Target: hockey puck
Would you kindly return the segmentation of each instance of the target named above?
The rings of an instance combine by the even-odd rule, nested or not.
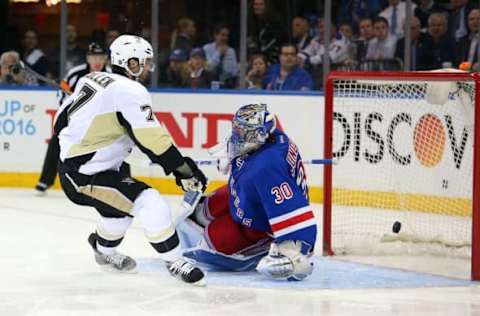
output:
[[[392,229],[393,233],[397,233],[396,234],[400,232],[401,228],[401,223],[399,221],[395,221],[392,227]]]

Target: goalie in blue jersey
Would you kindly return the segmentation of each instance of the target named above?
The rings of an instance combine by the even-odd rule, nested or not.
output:
[[[312,255],[317,233],[316,220],[309,202],[305,173],[301,157],[297,147],[286,134],[276,128],[275,118],[267,109],[265,104],[250,104],[241,107],[235,114],[232,123],[232,133],[228,140],[226,147],[229,177],[228,185],[203,198],[192,214],[179,225],[181,240],[187,249],[183,254],[202,263],[213,265],[224,270],[243,271],[255,269],[262,274],[274,279],[302,280],[312,273],[313,269]]]

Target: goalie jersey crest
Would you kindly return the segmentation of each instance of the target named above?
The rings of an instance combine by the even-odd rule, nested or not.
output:
[[[232,161],[232,170],[229,183],[231,193],[229,203],[230,212],[233,219],[240,224],[257,230],[269,233],[278,242],[286,240],[298,240],[303,241],[313,246],[316,238],[316,221],[308,199],[308,189],[305,174],[301,157],[295,144],[289,140],[288,136],[279,130],[275,130],[272,135],[271,140],[249,155],[240,156]]]

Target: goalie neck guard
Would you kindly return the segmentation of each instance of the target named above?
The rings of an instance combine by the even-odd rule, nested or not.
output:
[[[266,142],[271,133],[275,130],[276,125],[274,116],[267,110],[266,104],[249,104],[243,106],[236,112],[232,121],[232,132],[228,142],[227,150],[229,158],[232,159],[241,155],[248,153],[257,149]]]

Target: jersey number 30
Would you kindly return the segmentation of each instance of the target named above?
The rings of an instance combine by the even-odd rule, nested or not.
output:
[[[291,188],[287,182],[283,182],[278,186],[272,187],[271,192],[272,196],[273,194],[275,198],[274,202],[277,204],[280,204],[287,200],[291,199],[293,196],[293,192]]]

